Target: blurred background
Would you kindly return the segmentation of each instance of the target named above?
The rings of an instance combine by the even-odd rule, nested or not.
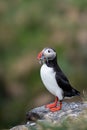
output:
[[[37,54],[45,47],[53,47],[57,51],[58,57],[58,62],[62,69],[69,79],[72,85],[80,91],[82,92],[84,90],[86,93],[87,81],[87,0],[0,0],[0,128],[10,128],[13,126],[21,124],[26,122],[26,112],[31,109],[47,103],[48,102],[53,101],[54,97],[47,91],[41,81],[39,73],[40,66],[37,60]]]

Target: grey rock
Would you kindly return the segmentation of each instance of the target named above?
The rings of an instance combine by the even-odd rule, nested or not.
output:
[[[53,112],[49,112],[51,111],[47,108],[45,108],[45,106],[38,107],[33,109],[27,113],[27,120],[28,122],[39,121],[37,120],[41,121],[44,121],[53,122],[57,123],[63,119],[66,119],[68,117],[74,117],[72,118],[79,116],[87,107],[87,103],[86,102],[82,103],[84,102],[63,102],[62,109],[59,111]],[[31,120],[36,116],[37,113],[37,117],[36,120],[34,119],[35,120]],[[33,118],[31,117],[34,116]],[[35,116],[34,115],[35,113]]]
[[[75,118],[77,117],[84,112],[85,109],[87,109],[87,102],[63,102],[62,109],[58,111],[54,112],[52,112],[47,108],[45,108],[45,106],[38,107],[33,109],[28,112],[27,112],[26,116],[27,122],[26,126],[25,124],[26,129],[32,126],[33,127],[37,127],[37,121],[41,122],[45,122],[58,123],[69,117]],[[16,129],[10,129],[13,130],[18,130]],[[22,128],[21,130],[23,130]]]

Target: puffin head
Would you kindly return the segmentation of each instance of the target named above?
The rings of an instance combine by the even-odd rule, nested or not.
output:
[[[37,58],[40,62],[41,63],[46,63],[47,61],[51,61],[55,59],[56,55],[56,53],[54,49],[50,48],[45,48],[38,54]]]

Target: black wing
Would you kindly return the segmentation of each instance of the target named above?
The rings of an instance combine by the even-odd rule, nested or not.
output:
[[[75,89],[70,85],[69,81],[65,75],[61,72],[57,72],[59,73],[56,73],[56,80],[57,82],[60,87],[61,88],[62,88],[64,92],[64,96],[70,97],[73,96],[80,95],[80,92]]]

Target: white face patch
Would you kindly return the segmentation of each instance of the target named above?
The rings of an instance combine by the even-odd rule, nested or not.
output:
[[[53,49],[49,48],[44,48],[42,51],[43,54],[45,59],[50,60],[52,60],[56,57],[56,53]]]

